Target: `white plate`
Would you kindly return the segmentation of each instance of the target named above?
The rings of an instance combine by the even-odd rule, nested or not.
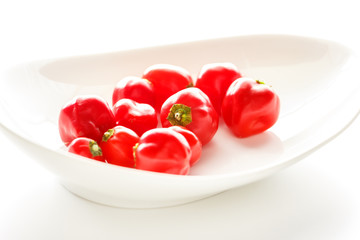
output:
[[[39,61],[22,64],[1,72],[0,121],[2,125],[15,134],[11,137],[23,145],[25,150],[43,165],[59,177],[60,182],[69,190],[82,197],[100,203],[113,206],[143,208],[169,206],[188,202],[256,181],[276,172],[300,160],[334,137],[346,127],[358,113],[360,101],[356,68],[354,62],[358,63],[353,52],[339,43],[318,39],[297,36],[279,35],[254,35],[202,41],[126,51]],[[156,63],[166,63],[179,65],[187,69],[196,77],[202,65],[210,62],[231,62],[238,66],[243,75],[262,80],[272,85],[279,94],[281,101],[281,113],[278,122],[267,132],[245,139],[238,139],[232,136],[222,122],[214,140],[204,147],[202,159],[193,167],[189,176],[180,176],[142,171],[115,166],[72,155],[65,151],[60,140],[57,128],[57,118],[61,107],[76,94],[98,94],[110,101],[113,87],[118,80],[129,75],[141,75],[145,68]]]

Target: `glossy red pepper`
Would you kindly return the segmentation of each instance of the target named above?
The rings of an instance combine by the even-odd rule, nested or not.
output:
[[[203,146],[207,144],[213,137],[217,131],[219,122],[219,117],[206,94],[196,87],[191,87],[182,90],[169,97],[164,103],[161,109],[160,116],[161,123],[163,127],[169,127],[173,125],[183,126],[194,133],[200,140]]]
[[[148,104],[138,103],[132,100],[128,99],[120,99],[113,107],[113,112],[115,117],[116,125],[121,125],[129,128],[136,132],[140,136],[146,131],[157,127],[158,123],[158,119],[154,108]]]
[[[195,86],[202,90],[209,98],[218,114],[221,115],[221,108],[223,99],[228,88],[232,82],[241,77],[240,73],[235,65],[231,63],[210,63],[212,64],[207,64],[203,66],[198,76]]]
[[[81,137],[73,140],[68,147],[68,152],[74,153],[85,157],[93,159],[98,161],[105,162],[105,160],[103,156],[102,151],[98,144],[93,140],[89,138]]]
[[[191,150],[190,163],[190,167],[194,165],[197,161],[198,162],[201,156],[202,152],[202,145],[200,141],[196,135],[192,132],[184,127],[180,126],[172,126],[168,128],[183,135],[186,139],[189,144]]]
[[[168,128],[157,128],[148,131],[141,136],[139,142],[134,149],[134,153],[136,165],[136,169],[172,174],[185,175],[189,173],[190,165],[190,158],[191,150],[189,145],[184,136]]]
[[[139,103],[145,103],[150,105],[154,107],[155,101],[154,89],[153,84],[149,81],[145,79],[138,77],[133,76],[129,76],[120,80],[116,85],[113,91],[112,100],[112,104],[115,105],[117,101],[124,98],[131,99]]]
[[[168,64],[156,64],[147,68],[144,72],[142,78],[149,80],[153,84],[154,88],[155,96],[155,104],[154,106],[155,110],[159,112],[164,101],[173,94],[185,88],[193,85],[192,77],[188,71],[182,67]]]
[[[113,113],[106,101],[101,98],[97,96],[78,96],[68,103],[61,109],[58,122],[60,136],[65,145],[68,146],[73,139],[80,137],[85,137],[90,138],[98,142],[101,141],[103,134],[109,129],[115,126],[115,121]]]
[[[223,119],[226,124],[237,137],[248,137],[265,131],[275,124],[278,118],[280,110],[280,101],[278,96],[271,87],[258,80],[255,80],[247,78],[240,78],[233,82],[227,91],[223,101],[222,110]]]
[[[133,147],[138,143],[139,139],[138,135],[130,129],[122,126],[117,126],[104,133],[102,141],[100,142],[100,146],[103,152],[103,155],[106,161],[111,164],[127,167],[134,168],[135,163],[133,153]]]

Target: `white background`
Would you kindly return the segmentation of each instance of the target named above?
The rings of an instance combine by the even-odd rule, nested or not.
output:
[[[55,177],[23,153],[19,144],[9,141],[6,132],[0,127],[0,239],[145,239],[240,239],[269,240],[318,239],[335,240],[360,239],[360,158],[359,147],[360,119],[358,118],[335,139],[297,164],[262,181],[199,201],[176,207],[142,210],[113,208],[100,205],[78,198],[59,185]],[[210,38],[257,33],[283,33],[319,37],[343,42],[355,49],[360,49],[359,25],[360,19],[356,1],[319,1],[315,0],[291,1],[272,0],[223,1],[136,1],[30,1],[20,0],[10,1],[0,0],[0,68],[15,63],[48,58],[112,51]]]

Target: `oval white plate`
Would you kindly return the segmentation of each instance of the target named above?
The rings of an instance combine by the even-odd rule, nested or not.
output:
[[[298,161],[334,137],[350,123],[358,113],[360,101],[359,92],[360,81],[357,81],[354,64],[357,60],[353,52],[343,45],[325,40],[297,36],[279,35],[252,35],[187,43],[126,51],[39,61],[22,64],[1,72],[0,123],[15,134],[11,137],[21,142],[24,149],[43,165],[59,177],[62,184],[71,191],[80,196],[93,201],[111,206],[144,208],[169,206],[188,202],[244,185],[263,178]],[[193,167],[189,176],[180,176],[135,170],[102,163],[67,153],[61,143],[57,128],[57,118],[61,107],[76,94],[97,94],[110,101],[112,90],[116,82],[125,76],[132,75],[140,76],[146,67],[158,63],[167,63],[181,66],[189,70],[195,79],[203,64],[213,62],[233,62],[245,76],[263,80],[274,87],[281,99],[281,113],[278,122],[266,132],[246,139],[237,139],[230,133],[222,122],[214,140],[204,147],[201,160]]]

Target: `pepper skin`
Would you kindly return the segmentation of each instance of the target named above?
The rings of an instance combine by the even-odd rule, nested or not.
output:
[[[164,101],[173,94],[185,88],[193,85],[192,77],[188,71],[182,67],[168,64],[156,64],[147,68],[144,72],[142,78],[146,79],[152,83],[154,87],[155,97],[155,103],[154,107],[157,112],[160,112],[161,107]]]
[[[169,97],[164,103],[161,109],[160,116],[161,123],[163,127],[169,127],[173,125],[183,126],[194,133],[200,140],[203,146],[207,144],[214,136],[217,131],[219,122],[219,117],[206,94],[196,87],[191,87],[182,90]]]
[[[150,105],[154,107],[155,105],[155,101],[154,88],[152,83],[146,79],[141,78],[133,76],[129,76],[120,80],[116,85],[113,91],[112,100],[112,104],[115,105],[118,100],[126,98],[133,100],[139,103],[145,103]]]
[[[156,128],[148,131],[141,136],[139,142],[134,149],[134,153],[136,165],[136,169],[138,169],[156,172],[172,174],[185,175],[189,174],[190,164],[190,158],[191,150],[189,145],[184,136],[168,128]]]
[[[195,86],[202,90],[209,98],[215,109],[220,117],[221,113],[221,108],[223,99],[228,88],[232,82],[241,77],[241,75],[234,64],[230,63],[210,63],[212,64],[207,64],[203,66],[198,76]]]
[[[120,166],[134,168],[135,163],[133,153],[133,148],[139,140],[138,136],[135,132],[128,128],[121,126],[117,126],[104,133],[102,141],[100,142],[100,146],[102,150],[105,159],[108,163]]]
[[[134,101],[130,99],[120,99],[113,107],[113,112],[115,117],[116,125],[121,125],[129,128],[136,132],[140,136],[145,132],[153,128],[156,128],[158,124],[158,120],[155,109],[151,105],[143,103],[139,103]]]
[[[60,111],[58,123],[60,136],[65,145],[68,146],[74,138],[82,137],[86,137],[94,140],[97,142],[101,141],[103,134],[109,129],[115,126],[115,121],[113,113],[107,102],[98,96],[89,95],[87,96],[79,96],[75,98],[71,101],[66,104]]]
[[[234,135],[240,138],[248,137],[265,131],[275,124],[278,118],[280,110],[280,100],[278,96],[271,87],[258,80],[254,80],[249,78],[239,78],[231,84],[224,98],[222,106],[222,115],[225,123],[230,129]]]
[[[68,147],[68,152],[74,153],[85,157],[93,159],[98,161],[105,162],[105,160],[103,156],[102,151],[98,144],[93,140],[88,138],[82,137],[74,139]]]
[[[183,135],[186,139],[189,144],[191,151],[190,163],[190,167],[192,166],[199,161],[200,158],[202,153],[202,145],[200,141],[196,135],[192,132],[184,127],[180,126],[172,126],[168,128]]]

